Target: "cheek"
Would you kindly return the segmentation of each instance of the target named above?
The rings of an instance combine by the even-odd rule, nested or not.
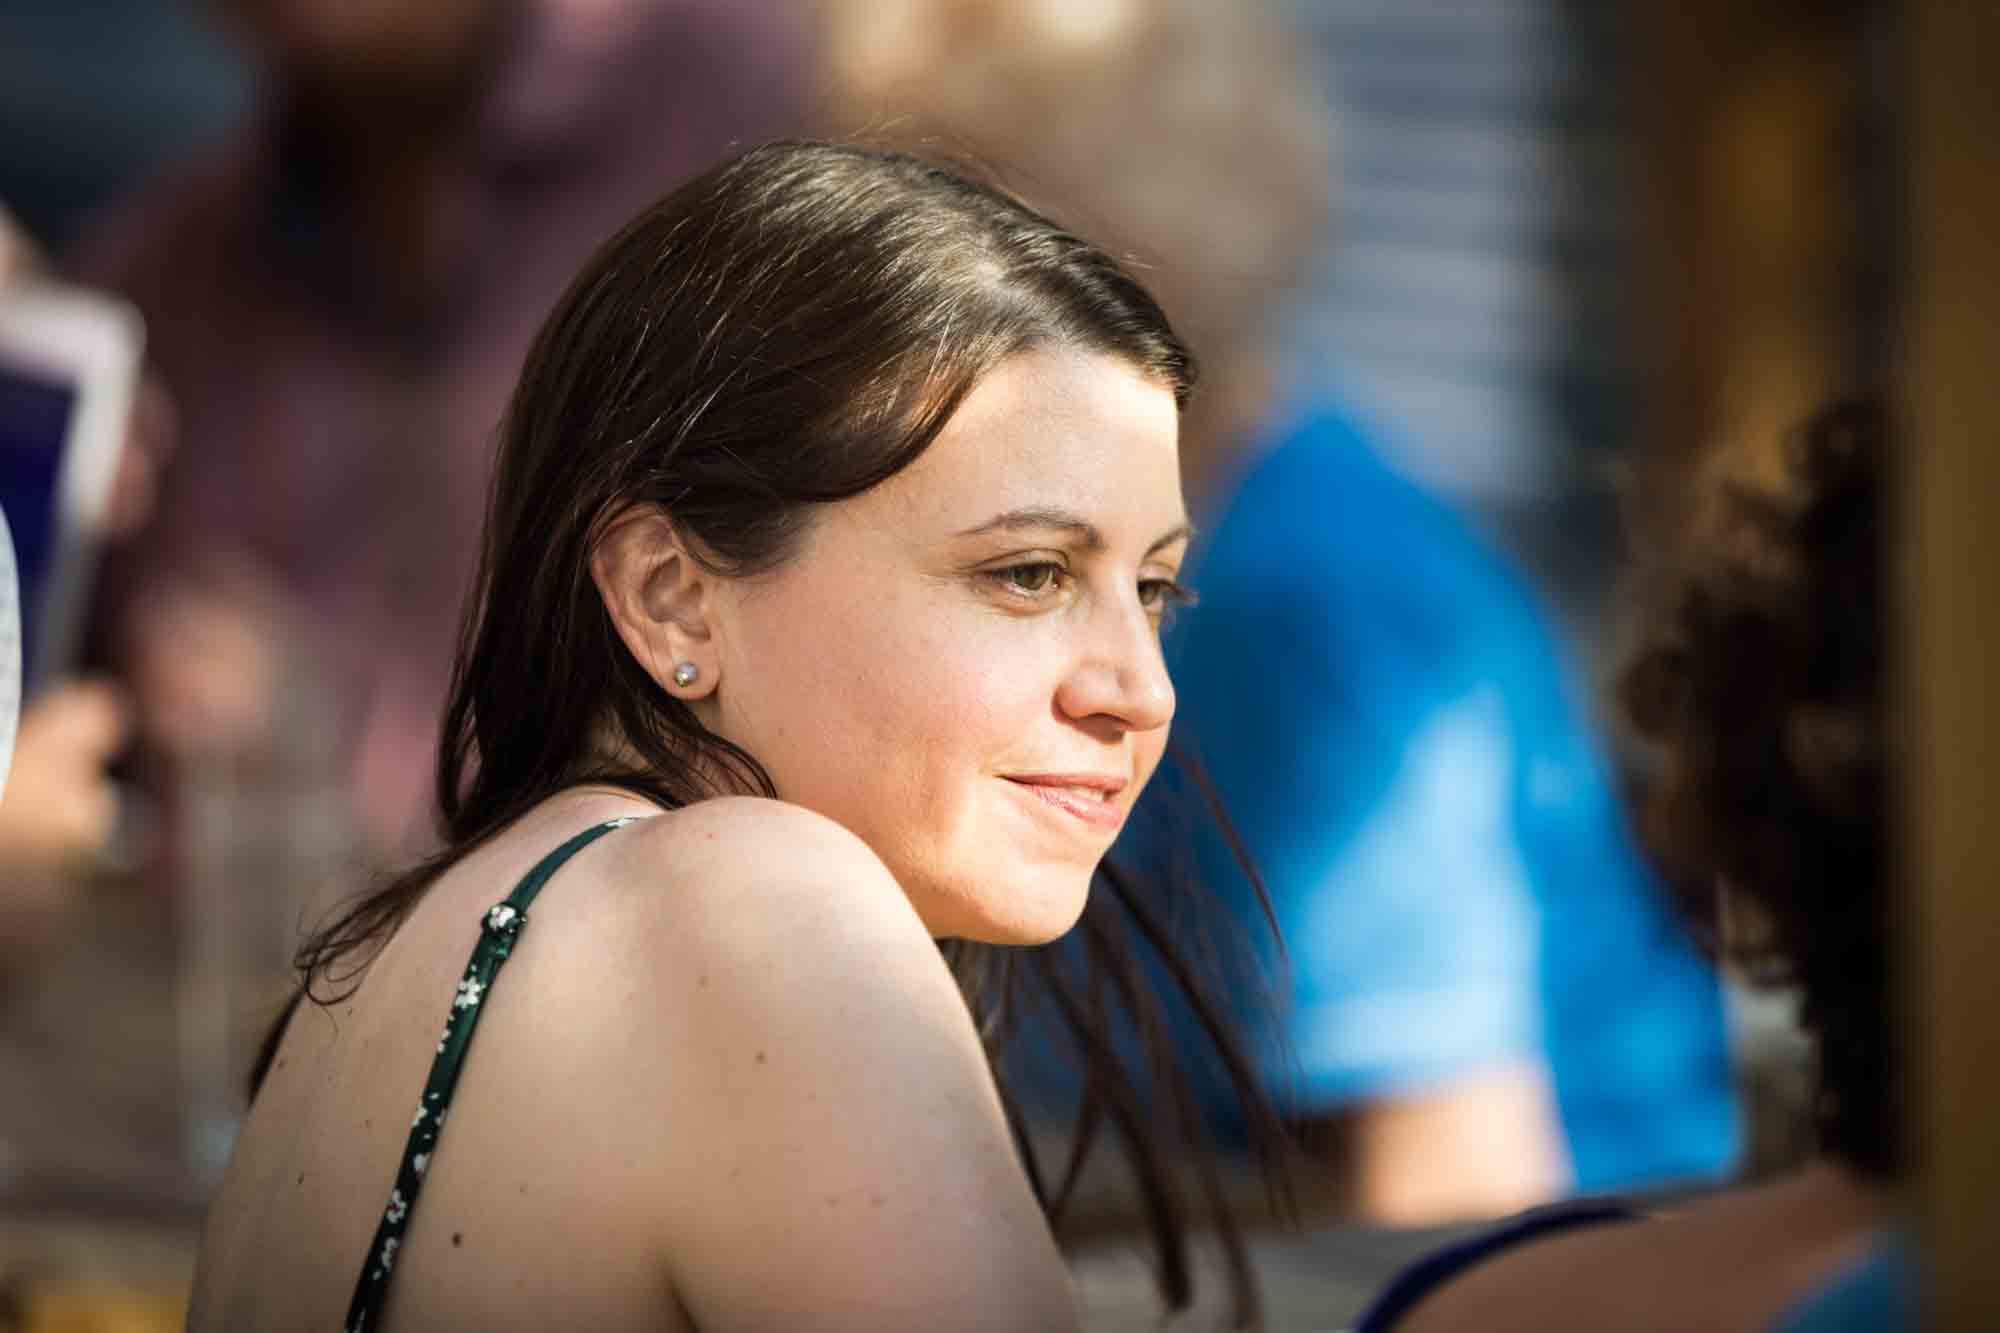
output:
[[[1023,747],[1022,741],[1052,706],[1046,671],[1018,626],[955,604],[928,588],[897,596],[832,599],[807,586],[758,606],[753,634],[742,644],[739,698],[745,738],[784,788],[814,806],[892,794],[902,808],[962,800],[965,780]]]
[[[930,802],[960,799],[963,784],[1019,753],[1048,707],[1051,693],[1033,656],[1023,652],[1017,625],[1012,643],[988,617],[931,613],[883,627],[882,648],[867,691],[844,701],[851,718],[882,746],[880,758],[901,768],[909,781],[925,785],[919,796]]]

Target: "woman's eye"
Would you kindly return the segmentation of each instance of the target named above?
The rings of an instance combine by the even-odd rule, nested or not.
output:
[[[990,571],[1008,590],[1025,595],[1035,596],[1053,591],[1067,574],[1063,567],[1053,562],[1029,562]]]
[[[1139,598],[1142,606],[1151,613],[1163,617],[1170,615],[1173,610],[1193,605],[1197,599],[1193,590],[1173,579],[1166,578],[1142,579],[1139,584]]]

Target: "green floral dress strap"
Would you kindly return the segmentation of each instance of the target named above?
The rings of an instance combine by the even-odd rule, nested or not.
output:
[[[452,1003],[427,1082],[418,1105],[392,1191],[360,1273],[344,1324],[345,1333],[364,1333],[377,1319],[393,1273],[394,1261],[436,1147],[484,998],[527,921],[527,910],[549,879],[573,855],[610,831],[633,822],[637,817],[623,817],[598,824],[574,836],[545,856],[504,900],[484,913],[479,938]]]

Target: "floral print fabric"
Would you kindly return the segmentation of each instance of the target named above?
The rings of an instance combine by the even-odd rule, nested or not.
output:
[[[480,936],[449,1008],[430,1074],[414,1111],[411,1128],[388,1202],[365,1259],[343,1327],[347,1333],[363,1333],[376,1321],[388,1290],[396,1257],[450,1109],[454,1089],[487,994],[527,922],[527,910],[548,879],[574,854],[606,833],[635,821],[629,816],[598,824],[569,839],[538,863],[503,902],[490,908],[482,918]]]

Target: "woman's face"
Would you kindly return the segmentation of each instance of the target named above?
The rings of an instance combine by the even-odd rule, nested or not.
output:
[[[721,595],[714,728],[762,761],[782,797],[837,819],[869,843],[896,876],[934,935],[1019,943],[1045,941],[1069,929],[1082,909],[1090,877],[1163,753],[1175,699],[1159,653],[1159,621],[1174,598],[1188,535],[1177,457],[1177,410],[1171,392],[1118,358],[1054,348],[1010,357],[978,384],[932,446],[916,462],[864,495],[825,507],[793,558],[772,574],[730,583]]]

